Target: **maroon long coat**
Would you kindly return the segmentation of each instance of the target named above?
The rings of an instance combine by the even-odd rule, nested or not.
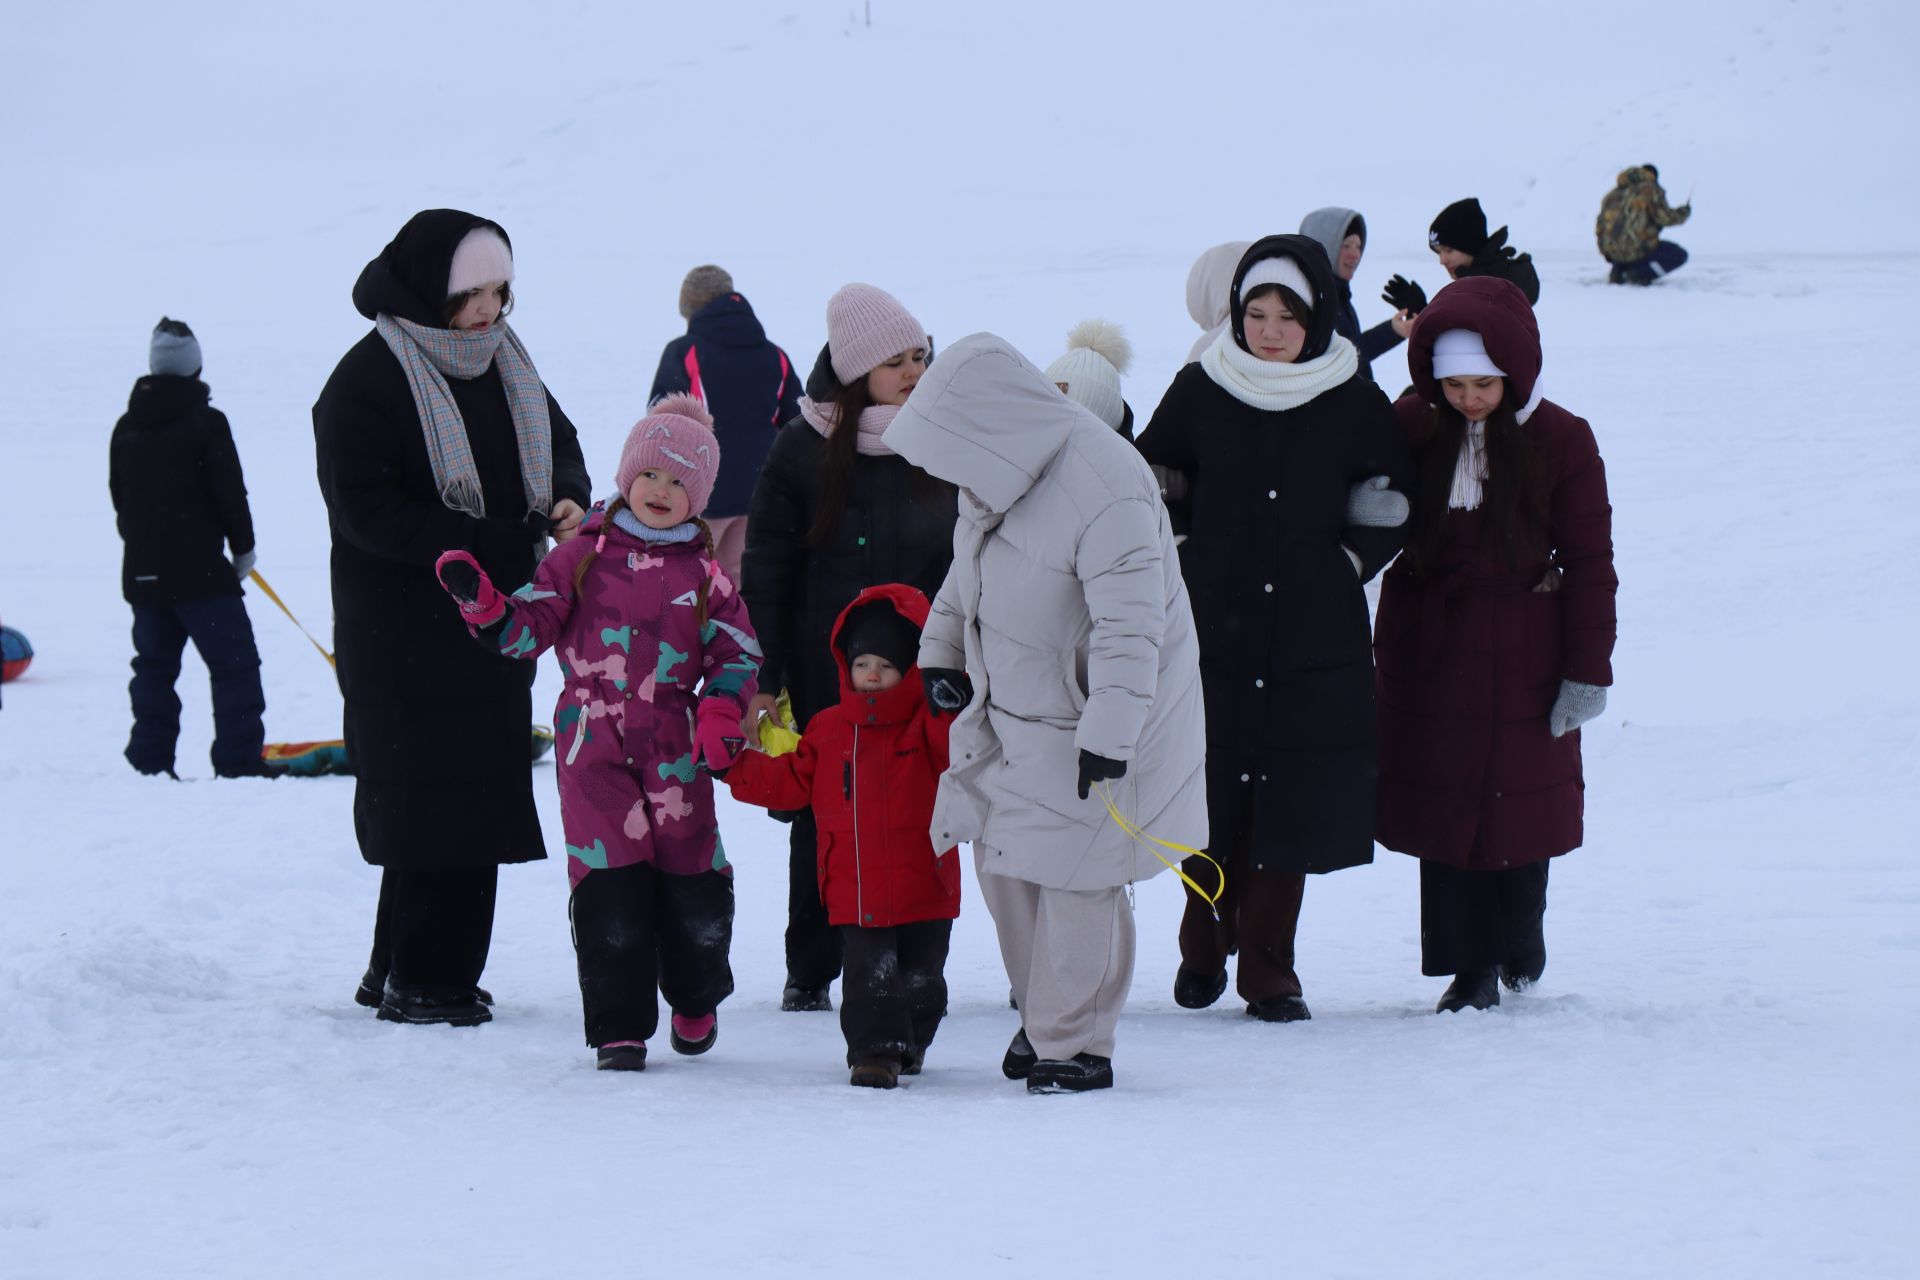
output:
[[[1517,534],[1517,564],[1480,548],[1483,510],[1447,512],[1443,549],[1427,564],[1405,555],[1384,575],[1375,633],[1380,775],[1377,840],[1385,847],[1465,869],[1492,870],[1543,860],[1581,845],[1584,787],[1578,730],[1554,740],[1547,719],[1562,680],[1610,686],[1617,581],[1612,558],[1610,508],[1602,459],[1586,421],[1543,399],[1523,423],[1543,462],[1549,503],[1544,521],[1524,520]],[[1394,406],[1417,452],[1435,433],[1430,406],[1444,400],[1431,371],[1434,338],[1450,328],[1478,331],[1493,362],[1508,373],[1508,403],[1523,407],[1531,396],[1542,363],[1537,328],[1522,293],[1503,280],[1471,278],[1446,287],[1420,316],[1408,353],[1416,390]],[[1562,590],[1546,594],[1533,591],[1550,567],[1561,570]]]

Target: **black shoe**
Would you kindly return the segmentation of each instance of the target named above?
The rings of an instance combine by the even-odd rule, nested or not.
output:
[[[362,979],[353,997],[356,1004],[368,1008],[378,1008],[382,1002],[384,989],[384,977],[369,969]],[[473,990],[474,998],[481,1004],[490,1008],[494,1005],[494,998],[487,989],[476,986]]]
[[[892,1089],[896,1087],[901,1069],[899,1061],[892,1058],[873,1058],[864,1060],[852,1066],[850,1073],[850,1085],[857,1087]]]
[[[273,779],[286,776],[289,771],[285,765],[271,764],[263,760],[255,760],[236,769],[215,769],[215,776],[219,778],[260,778]]]
[[[136,772],[144,776],[157,777],[163,776],[174,781],[180,781],[179,776],[173,767],[169,766],[153,768],[144,768],[135,764]]]
[[[1002,1062],[1002,1073],[1010,1080],[1028,1079],[1037,1058],[1023,1028],[1018,1030],[1010,1043]]]
[[[380,1020],[411,1024],[442,1024],[456,1026],[476,1026],[492,1020],[492,1013],[471,991],[451,996],[438,995],[424,991],[401,991],[389,985],[378,1008],[377,1016]]]
[[[1483,1010],[1500,1004],[1500,990],[1495,971],[1457,974],[1436,1005],[1437,1013],[1458,1012],[1468,1008]]]
[[[600,1070],[641,1071],[645,1069],[647,1052],[644,1043],[622,1043],[598,1048],[596,1066]]]
[[[908,1048],[903,1055],[899,1074],[911,1076],[916,1076],[920,1074],[923,1068],[926,1049],[922,1048]]]
[[[791,984],[784,989],[780,1008],[785,1011],[830,1012],[833,1008],[828,984],[817,988]]]
[[[1068,1060],[1038,1060],[1032,1066],[1025,1085],[1029,1093],[1081,1092],[1113,1087],[1111,1059],[1083,1052]]]
[[[1199,974],[1182,965],[1177,971],[1173,991],[1175,1001],[1180,1007],[1197,1010],[1209,1007],[1216,1002],[1223,993],[1227,984],[1227,975],[1224,968],[1216,975]]]
[[[1544,969],[1544,962],[1537,966],[1504,966],[1498,971],[1501,983],[1508,990],[1516,993],[1525,991],[1537,984]]]
[[[1248,1003],[1246,1010],[1248,1016],[1270,1023],[1288,1023],[1309,1020],[1311,1016],[1310,1011],[1303,998],[1298,996],[1283,996],[1267,1001]]]

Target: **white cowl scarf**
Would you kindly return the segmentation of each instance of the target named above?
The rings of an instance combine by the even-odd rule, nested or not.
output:
[[[1484,499],[1484,483],[1488,476],[1488,465],[1485,442],[1485,421],[1468,422],[1456,463],[1449,500],[1449,508],[1470,511],[1480,507]],[[1537,379],[1531,398],[1516,416],[1518,422],[1524,426],[1543,399],[1540,384]]]
[[[1201,356],[1199,363],[1213,381],[1241,402],[1264,411],[1285,411],[1304,405],[1319,395],[1349,380],[1358,370],[1358,357],[1350,340],[1335,334],[1327,351],[1313,360],[1296,363],[1280,363],[1263,360],[1238,346],[1229,327]]]

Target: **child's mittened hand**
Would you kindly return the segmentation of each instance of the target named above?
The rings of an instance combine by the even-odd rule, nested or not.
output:
[[[485,572],[471,555],[464,551],[447,551],[435,563],[436,576],[445,590],[458,603],[464,619],[470,626],[485,627],[496,621],[505,613],[506,599],[496,590]]]
[[[701,701],[697,714],[695,741],[697,755],[714,774],[722,774],[736,762],[745,745],[745,739],[741,732],[738,709],[723,698],[711,697]]]

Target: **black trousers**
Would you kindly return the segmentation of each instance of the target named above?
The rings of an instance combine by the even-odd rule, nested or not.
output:
[[[848,1066],[878,1058],[901,1062],[910,1050],[922,1054],[933,1039],[946,1012],[948,989],[943,970],[949,950],[952,920],[934,920],[881,928],[839,927],[846,967],[841,992],[840,1022],[846,1042]]]
[[[190,638],[208,669],[215,730],[210,756],[217,774],[257,773],[261,762],[264,705],[259,656],[242,596],[234,594],[164,605],[133,607],[133,677],[128,688],[134,720],[125,756],[138,771],[153,773],[173,770],[182,707],[174,687],[181,670],[184,647]]]
[[[404,990],[442,997],[463,996],[478,984],[488,957],[496,904],[498,867],[491,865],[476,868],[416,870],[383,867],[368,977]]]
[[[1225,884],[1217,905],[1219,920],[1214,920],[1214,909],[1190,887],[1184,888],[1185,906],[1178,938],[1182,965],[1196,974],[1215,975],[1223,971],[1230,956],[1240,954],[1235,983],[1237,995],[1251,1004],[1304,994],[1296,968],[1295,945],[1306,874],[1252,869],[1253,837],[1251,807],[1241,813],[1239,827],[1219,830],[1208,853],[1223,865],[1218,869],[1205,858],[1189,857],[1181,867],[1202,888],[1216,889],[1224,871]]]
[[[729,959],[734,915],[734,889],[731,877],[716,870],[692,875],[665,875],[649,864],[590,871],[571,893],[570,912],[588,1045],[598,1047],[613,1041],[651,1039],[658,1029],[660,995],[674,1012],[693,1018],[712,1013],[734,987]]]
[[[785,934],[787,985],[824,990],[842,971],[842,937],[830,923],[828,913],[820,894],[818,874],[817,822],[811,810],[802,810],[790,825],[790,847],[788,923]]]
[[[1538,980],[1546,964],[1543,928],[1549,860],[1501,870],[1467,871],[1425,859],[1420,863],[1422,972],[1429,977],[1501,970],[1512,979]]]

